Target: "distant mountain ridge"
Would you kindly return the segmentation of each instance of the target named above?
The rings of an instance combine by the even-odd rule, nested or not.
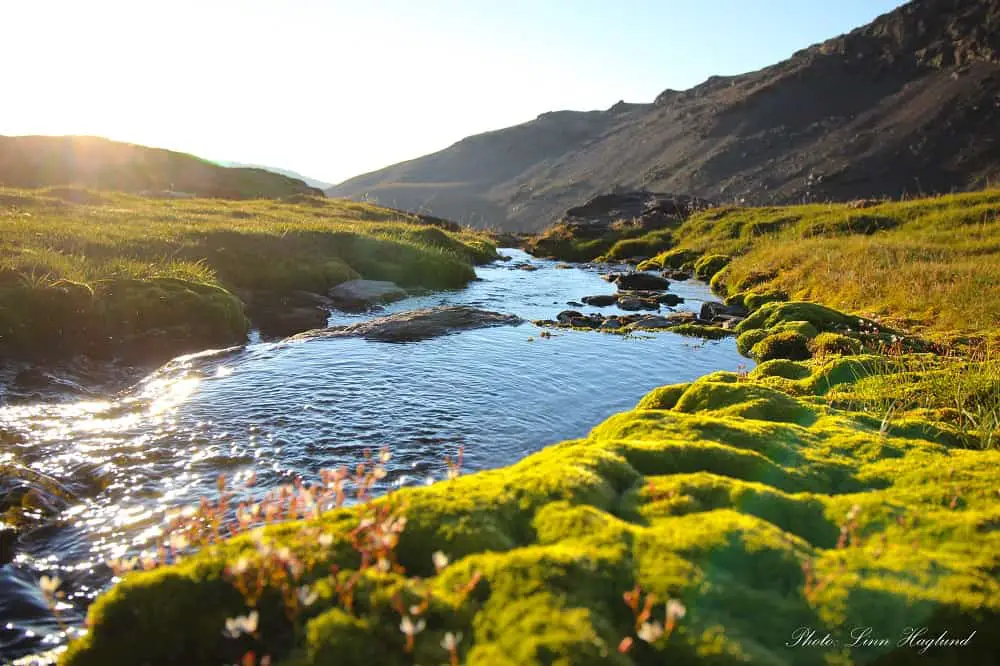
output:
[[[773,66],[738,76],[714,77],[687,91],[666,90],[652,104],[619,103],[604,111],[547,113],[521,125],[466,138],[439,152],[355,177],[326,190],[329,196],[371,200],[386,205],[509,230],[539,230],[568,208],[615,188],[685,193],[713,200],[765,204],[940,192],[977,188],[1000,179],[1000,39],[1000,0],[914,0],[858,29],[800,51]]]
[[[171,191],[205,197],[240,199],[255,198],[276,198],[297,195],[323,196],[321,190],[310,187],[300,180],[260,169],[227,168],[188,154],[89,136],[0,136],[0,185],[29,188],[69,185],[134,193]]]
[[[323,190],[333,187],[333,183],[318,180],[304,176],[294,171],[280,168],[263,165],[228,161],[218,161],[217,159],[216,163],[227,168],[244,168],[261,169],[282,175],[302,181],[311,187]]]

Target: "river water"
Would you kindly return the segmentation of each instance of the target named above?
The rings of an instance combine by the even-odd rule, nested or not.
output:
[[[353,338],[331,338],[272,343],[253,341],[245,347],[177,358],[126,391],[103,399],[0,406],[0,463],[16,463],[62,484],[65,499],[38,510],[36,523],[21,532],[15,561],[0,568],[0,661],[60,645],[82,620],[88,604],[112,579],[106,560],[141,553],[156,537],[165,512],[214,496],[218,475],[236,478],[256,471],[260,492],[302,476],[312,481],[319,470],[359,461],[363,449],[392,448],[389,485],[425,484],[443,476],[445,458],[464,445],[464,473],[509,464],[551,443],[581,437],[606,417],[634,406],[645,393],[658,386],[690,380],[714,370],[733,370],[750,363],[736,352],[734,340],[704,341],[667,333],[628,337],[591,332],[559,331],[544,339],[533,324],[525,325],[474,330],[414,343],[385,343]],[[445,304],[461,304],[520,316],[526,320],[549,319],[583,296],[615,292],[596,267],[556,268],[556,263],[507,249],[513,260],[477,268],[478,280],[461,290],[411,298],[385,307],[383,314]],[[46,607],[37,583],[41,575],[60,576],[66,597],[56,621]],[[706,285],[694,281],[673,283],[670,290],[687,300],[675,309],[697,311],[704,300],[715,300]],[[331,315],[330,325],[350,323],[375,315]],[[583,311],[617,312],[617,308],[571,307]],[[537,266],[535,272],[517,268],[521,262]]]

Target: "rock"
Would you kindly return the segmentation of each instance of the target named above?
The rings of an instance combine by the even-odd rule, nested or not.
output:
[[[464,306],[442,306],[398,313],[346,326],[340,326],[327,329],[310,331],[293,336],[288,340],[295,341],[331,337],[361,337],[366,339],[390,342],[403,342],[423,340],[448,334],[456,331],[506,325],[518,325],[524,321],[518,317]]]
[[[669,288],[669,281],[663,277],[649,273],[641,272],[631,272],[629,273],[621,273],[613,280],[619,290],[623,291],[628,290],[641,290],[662,291]]]
[[[615,317],[609,317],[602,322],[599,329],[606,330],[613,330],[621,328],[623,324],[621,320]]]
[[[554,268],[559,269],[571,269],[572,267],[573,266],[567,263],[561,262],[554,266]]]
[[[407,292],[393,282],[358,279],[344,282],[330,289],[328,295],[336,307],[346,311],[364,311],[376,304],[393,302],[408,297]]]
[[[12,562],[16,554],[16,547],[18,539],[17,532],[12,528],[5,526],[0,526],[0,567]]]
[[[654,299],[645,299],[630,295],[624,295],[618,298],[618,307],[627,311],[650,310],[659,310],[659,303]]]
[[[325,327],[330,314],[326,309],[316,306],[277,306],[266,308],[254,308],[251,312],[251,320],[257,327],[263,336],[269,338],[283,338],[304,331]]]
[[[598,295],[588,296],[581,299],[583,303],[598,307],[603,307],[612,305],[618,302],[619,298],[619,294],[610,294],[608,295]]]
[[[629,326],[631,327],[648,329],[665,328],[675,325],[668,318],[657,315],[643,317]]]
[[[691,274],[681,270],[669,269],[661,272],[662,277],[676,281],[685,281],[691,279]]]
[[[286,297],[288,303],[303,306],[310,305],[326,307],[331,307],[333,304],[333,300],[319,293],[303,290],[294,290]]]
[[[679,304],[684,302],[684,298],[680,297],[675,294],[667,293],[668,294],[663,294],[658,297],[658,302],[669,307],[675,306]]]
[[[526,263],[522,264],[516,265],[516,268],[526,271],[534,271],[539,270],[538,266],[531,264]]]
[[[557,321],[561,323],[568,324],[575,318],[579,318],[584,316],[582,313],[572,310],[561,311],[557,316]]]
[[[583,303],[575,301],[568,301],[566,304],[572,307],[582,307]]]
[[[748,314],[747,310],[737,305],[729,305],[719,302],[703,302],[699,315],[700,319],[710,322],[717,317],[722,315],[739,318],[745,318]]]
[[[721,327],[728,330],[736,327],[745,318],[728,315],[718,315],[712,319],[710,323]]]
[[[600,326],[603,320],[600,316],[597,317],[582,316],[578,317],[575,317],[570,320],[569,324],[575,328],[596,328]]]

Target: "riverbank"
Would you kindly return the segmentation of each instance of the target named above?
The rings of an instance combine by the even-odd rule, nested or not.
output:
[[[1000,327],[1000,189],[903,201],[866,200],[843,204],[816,204],[754,208],[727,206],[693,212],[688,216],[665,217],[650,231],[623,220],[594,240],[584,227],[558,224],[527,243],[535,254],[585,262],[605,257],[632,258],[645,270],[690,270],[731,301],[752,306],[771,300],[807,300],[943,337],[993,336]]]
[[[0,195],[0,217],[4,230],[0,251],[0,354],[8,358],[50,360],[82,355],[100,358],[123,356],[159,362],[182,353],[243,343],[255,313],[272,320],[276,309],[292,309],[302,323],[297,330],[325,324],[320,304],[332,286],[357,278],[391,281],[403,287],[437,289],[462,287],[475,277],[473,265],[495,259],[495,250],[482,235],[428,224],[420,217],[365,204],[311,197],[294,197],[283,200],[232,201],[201,199],[153,199],[68,188],[40,190],[4,190]],[[278,326],[285,335],[295,332],[295,321]]]
[[[324,489],[299,489],[257,515],[250,507],[241,537],[209,545],[179,564],[131,574],[91,606],[88,634],[71,646],[62,663],[71,666],[112,663],[234,663],[251,651],[281,664],[444,663],[453,651],[457,664],[661,664],[665,660],[699,664],[764,663],[783,664],[868,663],[891,652],[895,663],[921,663],[920,644],[897,646],[908,627],[927,627],[936,638],[942,631],[965,644],[930,647],[938,663],[984,663],[1000,646],[987,628],[1000,621],[1000,588],[994,575],[1000,550],[995,472],[1000,462],[992,431],[967,427],[948,419],[954,394],[986,410],[1000,375],[995,357],[963,361],[903,352],[893,355],[831,355],[808,361],[771,360],[746,373],[722,372],[652,391],[634,409],[609,418],[584,438],[548,447],[513,466],[396,492],[359,507],[249,532],[269,515],[307,515],[314,501],[335,501],[336,488],[353,491],[352,479],[330,476]],[[174,535],[199,544],[208,534],[194,521],[174,524]],[[353,480],[363,488],[381,474],[377,458]],[[811,628],[820,644],[795,646],[795,630]],[[851,645],[854,627],[870,627],[872,640]],[[228,618],[235,637],[224,636]]]

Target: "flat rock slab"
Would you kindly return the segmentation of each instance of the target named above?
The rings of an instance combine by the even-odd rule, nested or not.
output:
[[[357,279],[344,282],[328,290],[328,296],[335,306],[341,309],[352,311],[365,310],[377,304],[397,301],[407,297],[408,293],[396,284],[390,281]]]
[[[443,306],[399,313],[349,325],[305,332],[288,339],[297,340],[331,337],[360,337],[371,340],[398,342],[418,341],[444,335],[463,330],[508,325],[518,325],[524,321],[519,317],[463,306]]]

